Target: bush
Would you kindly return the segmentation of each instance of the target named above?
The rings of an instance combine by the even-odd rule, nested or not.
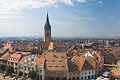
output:
[[[30,71],[28,74],[28,77],[32,79],[35,79],[37,75],[38,74],[34,71]]]
[[[0,70],[4,72],[5,71],[5,67],[7,66],[1,64],[0,66]]]
[[[6,72],[10,74],[14,73],[14,67],[12,66],[7,66],[6,68]]]
[[[19,76],[23,76],[23,72],[19,71]]]

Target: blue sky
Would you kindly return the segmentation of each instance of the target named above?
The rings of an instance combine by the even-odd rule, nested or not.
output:
[[[120,0],[0,0],[0,37],[7,37],[26,36],[32,36],[43,37],[44,26],[46,18],[46,14],[48,10],[51,25],[52,29],[52,36],[55,37],[120,37],[120,30],[119,32],[120,26]]]

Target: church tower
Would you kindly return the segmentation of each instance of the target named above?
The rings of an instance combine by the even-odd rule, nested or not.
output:
[[[49,17],[47,12],[46,24],[45,22],[44,31],[44,41],[48,42],[51,41],[51,26],[49,22]]]

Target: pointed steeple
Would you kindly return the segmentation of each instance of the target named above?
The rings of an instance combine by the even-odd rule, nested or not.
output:
[[[45,30],[47,30],[51,29],[51,26],[49,22],[49,17],[47,12],[47,16],[45,26]]]

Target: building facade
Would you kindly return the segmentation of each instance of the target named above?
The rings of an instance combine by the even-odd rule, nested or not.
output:
[[[18,64],[20,64],[18,66],[18,70],[19,72],[23,72],[23,76],[28,76],[28,73],[33,70],[37,72],[37,79],[40,80],[44,80],[44,67],[45,59],[43,57],[32,55],[28,56],[25,56],[20,60]]]

